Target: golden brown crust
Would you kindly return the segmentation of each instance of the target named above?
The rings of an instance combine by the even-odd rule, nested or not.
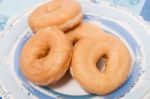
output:
[[[43,5],[42,5],[33,11],[29,17],[28,21],[29,23],[29,25],[33,31],[37,31],[44,28],[49,26],[53,26],[57,27],[63,31],[67,31],[66,30],[71,28],[78,24],[79,24],[82,19],[83,16],[80,5],[76,0],[54,0],[52,1],[47,3]]]
[[[83,22],[74,28],[70,30],[65,33],[67,37],[70,41],[70,42],[74,44],[74,43],[83,38],[90,37],[100,37],[106,34],[107,33],[103,33],[105,32],[98,26],[92,23],[88,22]]]
[[[50,27],[46,28],[33,35],[27,42],[23,48],[20,57],[20,63],[21,67],[20,67],[22,72],[25,76],[26,78],[35,83],[39,85],[46,85],[55,81],[61,78],[69,67],[69,64],[71,59],[72,51],[72,47],[68,40],[63,32],[60,31],[55,28],[48,28]]]
[[[73,77],[79,82],[84,89],[91,93],[102,95],[108,94],[109,93],[117,89],[118,88],[127,80],[131,64],[131,58],[128,50],[122,41],[118,38],[114,36],[107,34],[100,37],[87,37],[82,39],[78,41],[74,47],[73,56],[72,58],[71,69],[70,68]],[[96,64],[99,59],[103,57],[106,61],[105,69],[103,72],[98,70]]]

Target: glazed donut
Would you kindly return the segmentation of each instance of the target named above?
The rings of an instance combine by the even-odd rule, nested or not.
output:
[[[47,3],[43,5],[42,5],[33,11],[29,17],[28,21],[29,25],[33,31],[37,31],[48,26],[55,26],[62,30],[62,31],[66,31],[66,30],[70,29],[76,25],[79,24],[82,19],[83,16],[80,5],[76,0],[54,0],[52,1]]]
[[[131,58],[128,50],[124,44],[121,40],[114,36],[108,35],[106,35],[100,38],[93,38],[87,37],[80,40],[75,44],[72,58],[71,69],[70,68],[72,76],[77,80],[84,89],[91,93],[101,95],[105,95],[115,90],[121,86],[127,79],[128,77],[131,64]],[[105,69],[102,71],[98,69],[96,65],[100,58],[104,58],[105,60]]]
[[[83,38],[90,37],[100,37],[104,35],[105,35],[104,31],[98,26],[92,23],[88,22],[83,22],[74,28],[70,30],[65,33],[67,37],[70,41],[73,45],[74,44],[79,40]]]
[[[48,84],[52,83],[58,80],[64,75],[66,71],[69,67],[70,62],[72,54],[72,47],[65,35],[64,33],[59,30],[55,28],[52,28],[48,27],[42,30],[41,30],[32,36],[31,37],[24,46],[21,52],[20,59],[20,68],[25,77],[36,84],[44,86]]]

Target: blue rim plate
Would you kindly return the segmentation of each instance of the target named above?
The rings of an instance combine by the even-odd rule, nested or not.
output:
[[[3,37],[0,43],[0,55],[1,53],[0,59],[1,63],[0,70],[0,79],[2,82],[13,96],[15,98],[27,99],[29,98],[52,99],[56,98],[69,99],[108,99],[125,98],[130,99],[134,98],[139,99],[149,97],[150,91],[149,81],[150,77],[150,67],[149,69],[150,61],[147,60],[150,59],[150,45],[148,44],[150,35],[149,26],[145,24],[143,20],[136,16],[123,11],[118,8],[108,4],[104,5],[99,4],[95,4],[89,1],[83,0],[79,0],[81,5],[84,13],[84,21],[87,21],[96,24],[104,29],[108,33],[115,35],[121,39],[125,43],[129,50],[131,54],[132,58],[132,68],[129,75],[128,80],[119,88],[115,91],[105,96],[98,96],[93,94],[89,94],[80,87],[78,83],[71,78],[66,81],[63,85],[47,87],[42,87],[35,85],[29,81],[25,79],[25,78],[20,71],[19,66],[19,58],[20,52],[23,46],[26,42],[31,36],[33,32],[29,28],[27,21],[29,15],[32,10],[28,11],[17,18],[5,29]]]

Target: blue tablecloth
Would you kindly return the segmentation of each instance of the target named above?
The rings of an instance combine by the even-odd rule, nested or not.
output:
[[[134,13],[143,17],[145,21],[150,22],[150,0],[94,0],[92,1],[98,2],[107,1],[113,4],[120,5],[118,6],[124,7],[130,10]]]

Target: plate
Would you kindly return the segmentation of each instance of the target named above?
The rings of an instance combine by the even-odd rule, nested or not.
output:
[[[0,79],[15,99],[28,99],[29,97],[35,99],[37,98],[42,99],[53,99],[57,98],[64,99],[113,99],[120,98],[131,99],[133,98],[138,99],[150,97],[150,85],[149,87],[150,79],[150,67],[149,69],[150,61],[147,60],[150,59],[150,44],[147,42],[150,42],[150,29],[148,25],[140,18],[134,15],[127,12],[120,10],[123,8],[116,7],[109,4],[96,4],[86,0],[79,0],[84,13],[84,21],[87,21],[96,24],[101,27],[105,31],[120,38],[126,45],[128,48],[132,57],[132,68],[129,75],[128,80],[119,88],[115,91],[105,96],[99,96],[92,94],[90,94],[85,91],[81,87],[76,81],[72,79],[68,72],[57,84],[56,82],[55,86],[43,87],[38,86],[27,80],[25,78],[22,74],[19,68],[19,58],[20,52],[22,48],[26,42],[33,34],[28,25],[27,21],[28,17],[33,9],[24,13],[18,17],[5,29],[4,34],[0,40]],[[112,77],[116,75],[114,74]]]

